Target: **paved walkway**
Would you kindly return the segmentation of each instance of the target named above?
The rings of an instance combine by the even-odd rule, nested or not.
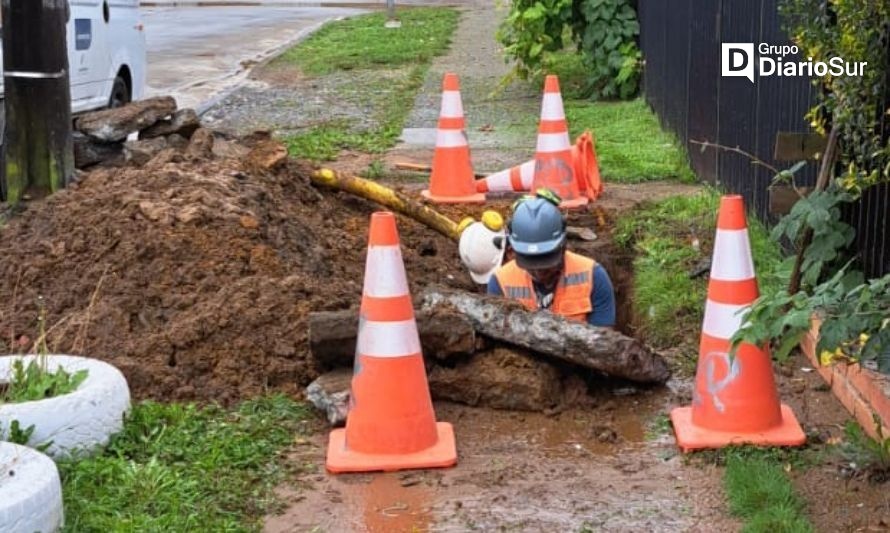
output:
[[[390,159],[410,159],[429,163],[435,141],[435,131],[440,106],[442,77],[445,72],[454,72],[459,76],[463,104],[474,167],[478,171],[487,172],[496,171],[530,159],[534,154],[536,131],[540,106],[539,90],[524,82],[514,83],[504,89],[500,83],[510,70],[503,58],[501,47],[494,37],[507,8],[493,9],[490,2],[464,3],[465,9],[448,53],[435,60],[415,101],[414,108],[406,122],[401,143],[390,152]]]

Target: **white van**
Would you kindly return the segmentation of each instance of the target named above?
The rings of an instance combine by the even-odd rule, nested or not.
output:
[[[72,112],[77,113],[109,107],[117,107],[143,96],[146,73],[146,50],[145,37],[139,15],[139,0],[69,0],[70,16],[67,25],[67,41],[71,90]],[[2,94],[2,81],[0,81],[0,94]]]

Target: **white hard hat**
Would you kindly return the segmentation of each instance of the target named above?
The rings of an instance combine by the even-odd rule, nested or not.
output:
[[[506,234],[504,230],[494,231],[489,229],[481,222],[474,222],[462,232],[459,243],[459,252],[462,262],[469,270],[474,281],[479,284],[487,284],[494,271],[502,265],[505,248]]]

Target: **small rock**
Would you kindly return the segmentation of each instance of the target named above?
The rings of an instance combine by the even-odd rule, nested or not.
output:
[[[166,138],[161,137],[143,140],[130,141],[124,142],[124,156],[126,161],[139,166],[145,165],[159,153],[168,147]]]
[[[181,135],[175,133],[166,137],[168,146],[174,148],[181,150],[185,150],[189,144],[189,140]]]
[[[334,427],[343,426],[345,422],[348,410],[349,398],[352,376],[352,369],[339,369],[320,376],[306,388],[306,399],[326,415],[328,422]]]
[[[282,143],[272,140],[258,142],[247,156],[246,167],[260,171],[270,171],[282,165],[287,161],[288,155],[287,149]]]
[[[572,226],[568,226],[566,229],[567,237],[572,238],[584,241],[595,241],[598,237],[596,233],[592,230],[588,228]]]
[[[182,109],[175,112],[171,119],[160,120],[151,126],[139,132],[139,139],[147,139],[175,134],[181,135],[185,138],[190,138],[192,135],[201,125],[199,118],[193,109]]]
[[[239,220],[242,227],[246,229],[257,229],[259,226],[259,221],[254,217],[247,215],[242,215]]]
[[[214,144],[214,137],[211,131],[200,127],[192,136],[189,144],[186,150],[186,156],[192,158],[199,159],[203,159],[211,157]]]
[[[212,150],[214,156],[221,158],[236,159],[242,159],[248,156],[251,150],[235,141],[231,141],[223,139],[215,139]]]

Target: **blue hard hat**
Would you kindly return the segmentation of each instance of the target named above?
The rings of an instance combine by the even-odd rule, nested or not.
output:
[[[563,258],[563,246],[566,241],[566,223],[562,214],[553,202],[541,197],[534,197],[524,200],[517,205],[510,223],[509,234],[510,243],[516,254],[517,263],[523,268],[547,268],[559,265]]]

